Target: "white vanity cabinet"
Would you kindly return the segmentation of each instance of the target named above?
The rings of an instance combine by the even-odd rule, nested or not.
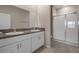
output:
[[[19,53],[31,53],[31,39],[27,38],[29,39],[24,40],[19,43]]]
[[[18,40],[20,39],[21,41],[18,43],[18,47],[19,49],[18,50],[19,53],[30,53],[31,52],[31,39],[28,33],[28,35],[23,35],[18,37]],[[21,39],[22,39],[22,40]]]
[[[31,42],[29,39],[27,39],[22,41],[21,42],[8,45],[0,48],[0,53],[30,53],[31,51],[31,44],[30,46]]]
[[[43,45],[44,45],[44,32],[39,32],[32,35],[32,52],[34,52],[35,51]]]
[[[0,53],[17,53],[18,51],[18,44],[16,43],[13,44],[1,47],[0,48]]]
[[[23,36],[11,37],[13,38],[2,39],[2,42],[1,40],[2,43],[0,43],[1,44],[3,45],[1,46],[0,47],[0,53],[25,53],[23,52],[28,53],[29,52],[30,54],[31,50],[31,41],[30,37],[27,37],[27,35],[21,35]]]
[[[32,37],[32,52],[33,52],[39,48],[39,36],[36,36]]]
[[[34,33],[25,35],[22,35],[14,37],[2,39],[0,41],[0,53],[29,53],[33,52],[39,48],[43,45],[44,45],[44,32],[38,32]]]
[[[43,44],[44,46],[44,32],[40,32],[39,35],[39,46],[40,48]]]

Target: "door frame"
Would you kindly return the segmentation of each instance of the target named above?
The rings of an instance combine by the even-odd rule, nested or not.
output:
[[[51,42],[51,47],[52,47],[53,35],[53,5],[50,5],[50,30]]]

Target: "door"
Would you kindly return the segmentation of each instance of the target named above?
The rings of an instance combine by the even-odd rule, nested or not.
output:
[[[0,48],[0,53],[17,53],[19,48],[18,44],[17,43],[13,43],[15,44],[8,45]]]
[[[26,39],[20,42],[19,45],[20,49],[19,47],[19,53],[31,53],[31,39],[30,38],[26,38]]]
[[[65,15],[60,15],[62,16],[55,16],[53,22],[53,33],[54,39],[63,40],[65,40]]]
[[[68,14],[66,17],[66,41],[73,43],[78,43],[78,34],[77,21],[77,14]]]

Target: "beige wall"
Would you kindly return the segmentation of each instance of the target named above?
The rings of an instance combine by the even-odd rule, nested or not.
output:
[[[40,21],[39,20],[39,16],[38,11],[39,13],[38,9],[38,5],[30,5],[30,27],[41,27]]]
[[[11,16],[11,28],[28,28],[29,26],[29,12],[18,8],[13,6],[7,5],[0,5],[0,13],[4,13],[12,15]]]
[[[45,28],[46,32],[45,30],[45,43],[47,47],[50,47],[51,45],[50,32],[50,6],[48,5],[40,5],[42,6],[38,6],[38,10],[39,18],[41,26],[41,27]]]

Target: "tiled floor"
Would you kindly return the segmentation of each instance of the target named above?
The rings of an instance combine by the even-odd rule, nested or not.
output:
[[[36,52],[38,53],[79,53],[79,48],[78,47],[74,47],[69,45],[58,42],[54,41],[52,44],[52,48],[49,48],[43,47]]]

